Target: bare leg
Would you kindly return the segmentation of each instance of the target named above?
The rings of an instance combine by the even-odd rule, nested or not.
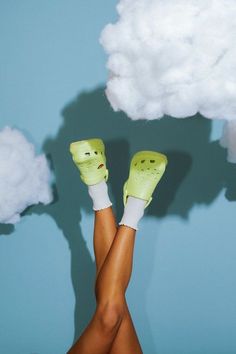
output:
[[[69,352],[70,354],[74,353],[85,354],[105,354],[110,352],[114,340],[117,334],[126,313],[125,292],[131,275],[134,244],[135,238],[135,230],[125,226],[121,226],[118,230],[115,238],[111,246],[107,256],[98,275],[96,283],[97,308],[93,317],[90,323],[76,343]]]
[[[95,212],[94,225],[94,249],[97,274],[96,279],[98,275],[113,242],[118,229],[112,207],[109,207]]]
[[[94,234],[94,250],[96,259],[97,275],[98,275],[100,270],[107,255],[114,240],[117,229],[116,221],[113,212],[112,207],[101,210],[95,213]],[[125,302],[125,313],[118,331],[111,348],[110,354],[131,354],[133,353],[138,354],[142,353],[141,347],[128,308],[126,301]]]

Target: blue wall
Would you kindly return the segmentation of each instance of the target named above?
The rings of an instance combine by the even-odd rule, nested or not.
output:
[[[64,354],[90,317],[94,307],[94,298],[92,294],[94,271],[94,258],[92,248],[92,222],[91,203],[68,154],[69,141],[98,135],[105,140],[111,173],[109,185],[118,216],[122,214],[122,185],[127,175],[129,161],[132,154],[139,149],[154,149],[166,152],[169,157],[169,164],[165,179],[160,184],[154,200],[141,224],[136,244],[133,277],[128,292],[128,301],[145,354],[225,354],[236,353],[236,284],[235,280],[236,264],[235,252],[236,244],[236,166],[226,163],[226,152],[217,144],[223,122],[214,122],[198,117],[178,121],[170,118],[153,122],[132,122],[123,114],[112,111],[104,95],[104,86],[106,79],[105,56],[98,42],[100,32],[106,23],[115,19],[115,0],[95,2],[91,0],[0,1],[0,129],[7,124],[21,129],[36,146],[38,152],[45,152],[48,156],[55,174],[56,200],[52,205],[46,207],[38,206],[28,209],[21,222],[14,227],[0,225],[0,354]]]

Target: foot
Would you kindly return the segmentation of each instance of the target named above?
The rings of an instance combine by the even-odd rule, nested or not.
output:
[[[103,141],[100,139],[91,139],[87,140],[77,141],[70,144],[70,151],[72,155],[73,160],[80,172],[80,175],[83,182],[88,185],[93,185],[97,184],[102,181],[107,181],[108,177],[108,171],[106,167],[105,147]]]
[[[128,196],[130,196],[145,200],[146,202],[145,208],[149,205],[152,199],[152,195],[157,185],[164,173],[167,163],[167,157],[160,153],[152,151],[140,151],[134,155],[131,161],[130,170],[128,179],[124,185],[124,196],[123,201],[126,206]]]

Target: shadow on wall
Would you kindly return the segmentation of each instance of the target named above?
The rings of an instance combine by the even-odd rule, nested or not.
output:
[[[158,197],[154,199],[147,212],[151,215],[161,217],[168,215],[176,215],[186,219],[195,204],[210,204],[225,187],[227,200],[236,200],[236,166],[226,162],[226,151],[219,146],[218,142],[210,142],[211,121],[199,116],[188,119],[179,120],[167,117],[159,121],[131,121],[122,113],[114,113],[106,99],[103,87],[90,92],[81,94],[61,111],[64,119],[62,126],[55,137],[45,141],[43,149],[50,159],[56,178],[56,200],[49,206],[38,206],[27,209],[26,213],[48,213],[55,221],[67,240],[71,251],[71,275],[76,299],[75,312],[75,329],[74,340],[76,340],[90,319],[95,307],[95,300],[93,294],[95,266],[92,260],[84,239],[93,235],[82,235],[80,224],[82,208],[91,214],[92,206],[85,189],[80,181],[78,172],[74,166],[68,149],[71,141],[95,137],[101,137],[105,142],[108,167],[110,171],[109,183],[117,214],[119,219],[123,210],[122,199],[122,190],[123,184],[127,177],[130,158],[135,151],[142,150],[157,150],[167,154],[169,162],[166,173],[157,190]],[[150,263],[142,265],[143,277],[140,281],[146,286],[139,289],[140,297],[145,302],[147,285],[146,274],[151,274],[151,260]],[[144,243],[144,252],[149,254],[151,259],[155,248],[152,244]],[[149,352],[155,352],[153,341],[147,327],[146,339],[150,344]],[[13,230],[13,226],[0,226],[0,234],[10,234]],[[148,320],[145,311],[145,305],[138,310],[143,311],[142,315],[148,327]]]

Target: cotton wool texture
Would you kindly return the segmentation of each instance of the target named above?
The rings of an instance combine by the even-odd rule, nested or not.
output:
[[[40,203],[47,204],[52,201],[52,194],[50,184],[50,172],[45,155],[36,156],[34,146],[28,142],[22,133],[16,129],[5,127],[0,133],[0,223],[11,224],[17,223],[20,219],[20,215],[28,206]]]
[[[110,73],[106,91],[107,96],[112,106],[115,111],[122,110],[132,119],[158,119],[166,115],[178,118],[183,118],[193,116],[198,112],[207,118],[214,119],[224,119],[228,121],[222,139],[222,144],[229,149],[228,160],[236,163],[236,134],[235,130],[236,112],[236,0],[120,0],[117,6],[119,16],[116,24],[108,24],[103,30],[100,40],[108,55],[107,67]]]

